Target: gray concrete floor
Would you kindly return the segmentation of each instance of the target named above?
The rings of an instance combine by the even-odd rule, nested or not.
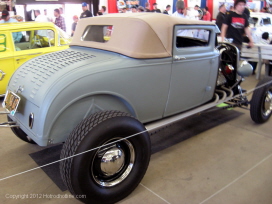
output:
[[[230,204],[254,204],[258,203],[265,204],[272,204],[272,178],[271,174],[272,164],[272,126],[271,128],[272,121],[261,125],[257,125],[252,122],[248,110],[236,108],[235,110],[243,113],[239,117],[201,133],[184,141],[152,155],[149,167],[145,176],[140,184],[133,193],[119,203],[122,204],[136,204],[140,203],[151,204],[163,204],[167,203],[176,204]],[[0,203],[5,203],[9,204],[18,203],[26,203],[30,204],[43,203],[81,203],[73,198],[62,199],[54,198],[45,198],[46,195],[71,195],[68,191],[62,192],[41,169],[33,171],[1,181],[0,182]],[[44,148],[22,142],[8,129],[0,129],[0,179],[15,174],[37,167],[37,165],[28,154],[42,150]],[[243,87],[250,89],[254,88],[257,82],[255,78],[251,76],[244,82]],[[24,195],[41,197],[42,198],[21,199]],[[12,199],[11,196],[22,196],[17,199]],[[0,121],[6,120],[4,116],[0,116]],[[0,107],[0,111],[4,110]]]

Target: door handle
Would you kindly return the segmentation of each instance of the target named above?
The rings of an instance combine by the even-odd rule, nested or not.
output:
[[[0,71],[0,81],[4,79],[2,78],[4,78],[6,74],[1,70]]]
[[[26,58],[16,58],[16,60],[17,62],[23,59],[28,59]]]
[[[183,57],[175,55],[174,58],[175,61],[186,60],[186,57]]]
[[[42,54],[44,52],[39,52],[37,53],[32,53],[27,55],[33,55]]]

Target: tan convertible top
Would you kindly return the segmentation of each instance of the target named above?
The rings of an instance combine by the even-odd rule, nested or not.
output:
[[[115,52],[134,58],[157,58],[170,57],[172,52],[172,40],[174,25],[215,25],[211,22],[192,20],[169,16],[164,14],[152,13],[139,13],[135,14],[132,13],[128,14],[112,14],[96,17],[81,19],[78,23],[74,37],[70,45],[75,45],[96,48]],[[105,43],[90,41],[83,41],[82,36],[85,29],[89,25],[113,25],[113,32],[109,41]]]

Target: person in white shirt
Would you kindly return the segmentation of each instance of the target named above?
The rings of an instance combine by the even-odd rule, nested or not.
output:
[[[198,20],[200,19],[200,14],[199,9],[200,9],[198,5],[194,5],[196,6],[192,9],[192,13],[195,19]]]
[[[34,12],[36,17],[35,20],[37,22],[50,22],[48,18],[46,17],[48,16],[42,15],[41,16],[40,10],[35,10]],[[49,31],[45,30],[38,30],[37,33],[37,35],[45,37],[48,37],[49,35]]]
[[[185,9],[184,2],[182,1],[177,1],[176,6],[176,12],[173,13],[172,16],[177,17],[189,19],[190,18],[187,14],[187,10]],[[177,36],[184,36],[193,37],[194,35],[195,30],[189,29],[190,30],[186,29],[181,29],[177,31]]]
[[[41,16],[40,10],[35,10],[34,12],[36,17],[35,20],[35,21],[40,22],[50,22],[48,18],[46,17],[48,16],[42,15]]]
[[[47,13],[47,9],[44,9],[44,16],[48,17],[47,18],[48,23],[49,22],[53,22],[53,19],[48,16]]]
[[[185,18],[189,18],[187,15],[186,8],[185,10],[184,2],[182,1],[177,1],[176,4],[176,12],[173,13],[172,16],[177,17]]]

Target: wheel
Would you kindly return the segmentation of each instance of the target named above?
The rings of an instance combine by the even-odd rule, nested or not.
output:
[[[24,141],[28,143],[35,144],[36,144],[36,142],[30,138],[27,134],[18,127],[12,127],[11,129],[14,134],[19,138]],[[8,115],[7,117],[8,121],[12,121],[12,120]]]
[[[258,87],[262,85],[265,85],[260,88],[256,89],[253,94],[252,99],[250,103],[250,114],[253,121],[257,123],[263,123],[267,121],[270,117],[272,113],[272,77],[267,77],[258,83],[257,86]]]
[[[75,128],[66,141],[61,152],[61,159],[64,159],[60,164],[60,169],[62,178],[68,189],[74,195],[87,195],[78,199],[85,203],[114,203],[124,198],[132,192],[138,185],[142,179],[147,169],[150,160],[151,150],[150,138],[144,126],[137,120],[126,113],[118,111],[105,111],[96,113],[85,119]],[[80,154],[68,159],[65,158]]]

